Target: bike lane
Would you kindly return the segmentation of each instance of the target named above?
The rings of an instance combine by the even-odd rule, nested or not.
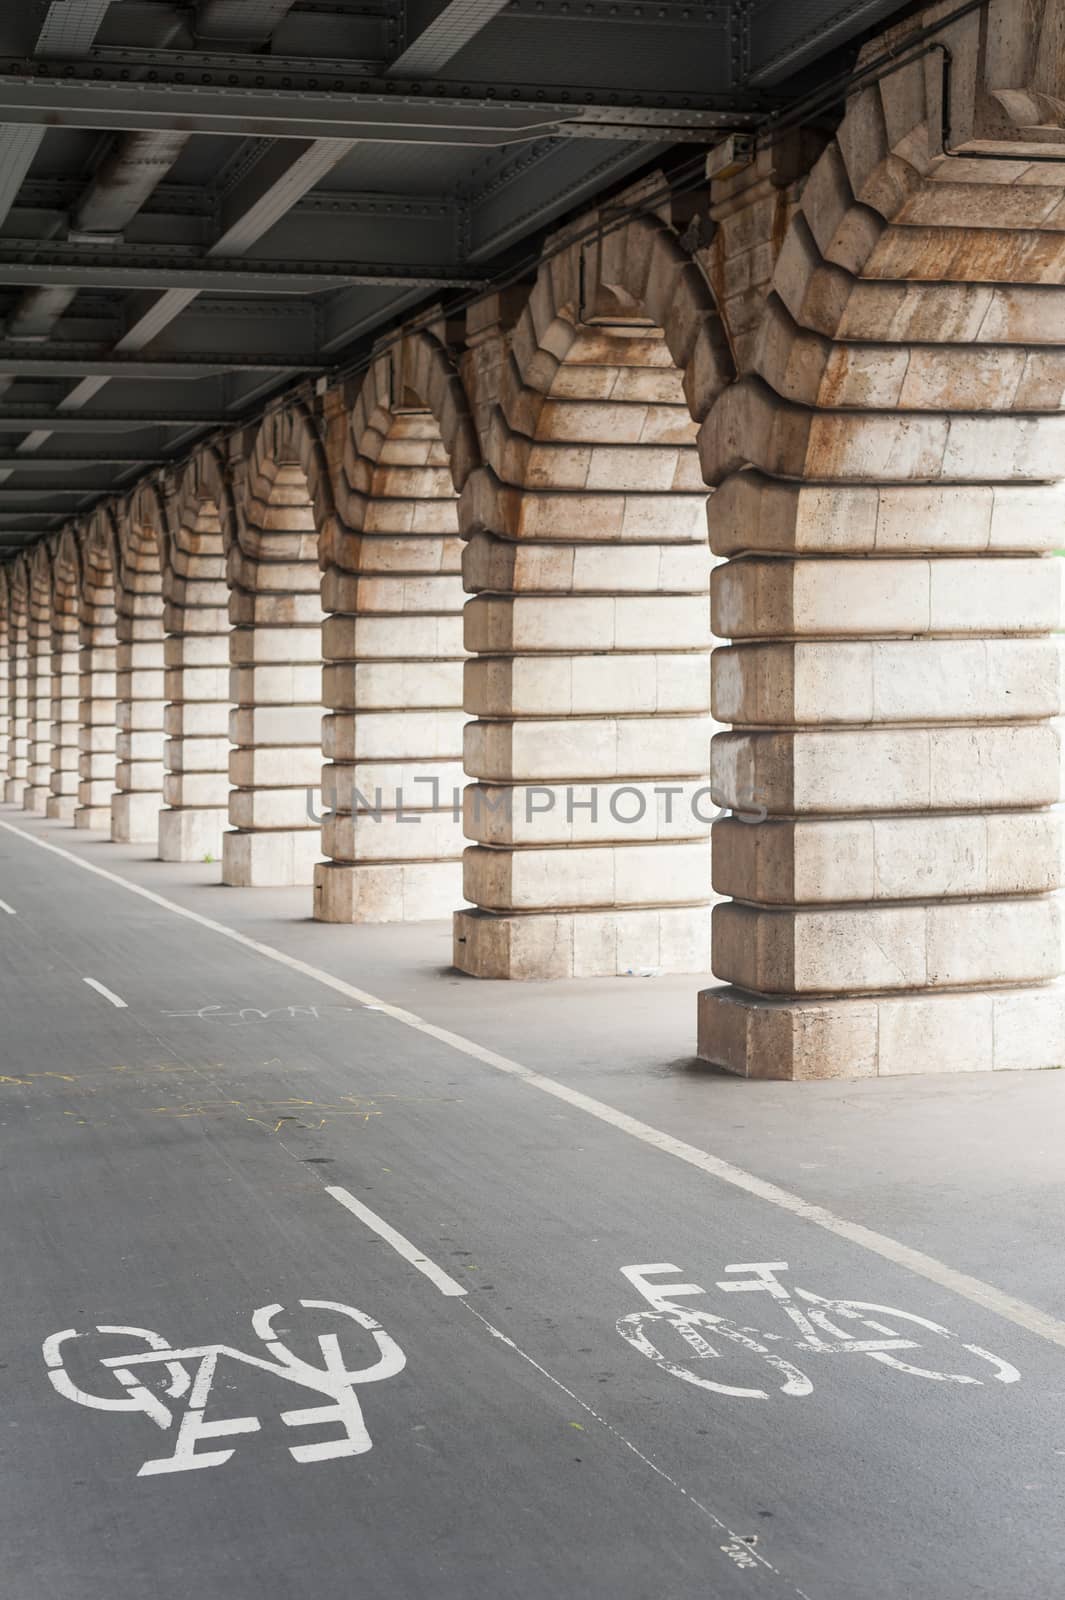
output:
[[[91,963],[127,1002],[124,1011],[82,995],[45,1032],[51,1065],[8,1057],[38,1053],[36,1025],[9,1029],[4,1070],[5,1283],[18,1286],[5,1319],[8,1473],[18,1484],[7,1510],[18,1530],[6,1545],[23,1594],[83,1600],[149,1583],[165,1599],[193,1591],[279,1597],[358,1572],[360,1594],[778,1594],[854,1597],[1053,1594],[1045,1574],[1059,1570],[1061,1351],[925,1281],[719,1183],[443,1046],[287,973],[36,853],[9,866],[26,911],[12,960],[29,990],[43,964],[54,990]],[[101,1323],[146,1328],[184,1348],[221,1343],[262,1353],[249,1321],[257,1307],[334,1300],[376,1317],[405,1353],[405,1370],[358,1393],[373,1449],[353,1458],[298,1464],[278,1410],[314,1404],[314,1395],[220,1360],[211,1398],[220,1419],[254,1413],[265,1424],[218,1467],[137,1479],[138,1468],[173,1442],[144,1412],[107,1414],[72,1404],[51,1388],[39,1348],[47,1334]],[[769,1291],[719,1291],[731,1265],[786,1262],[773,1279],[834,1297],[890,1304],[944,1324],[1017,1366],[1020,1382],[1000,1383],[989,1365],[932,1336],[915,1357],[924,1367],[987,1379],[979,1385],[912,1376],[860,1354],[795,1352],[797,1330]],[[756,1349],[723,1339],[700,1355],[678,1327],[647,1322],[666,1359],[709,1381],[766,1391],[766,1398],[720,1394],[679,1378],[619,1334],[615,1323],[647,1305],[622,1267],[675,1264],[655,1280],[702,1287],[677,1302],[757,1330],[747,1337],[802,1369],[812,1391],[781,1394],[782,1375]],[[469,1292],[447,1296],[326,1190],[341,1187],[422,1249]],[[373,1359],[373,1340],[344,1342],[355,1366]],[[314,1327],[299,1318],[301,1351],[313,1350]]]

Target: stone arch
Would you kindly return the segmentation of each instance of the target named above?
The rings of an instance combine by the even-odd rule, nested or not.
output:
[[[165,505],[151,479],[136,490],[115,512],[117,676],[117,739],[116,792],[112,802],[111,836],[114,841],[157,845],[164,772],[164,638],[161,558],[165,527]]]
[[[318,555],[319,534],[329,517],[329,487],[313,419],[304,405],[295,403],[268,415],[259,428],[230,443],[233,517],[223,519],[230,593],[231,731],[229,819],[233,829],[223,837],[223,882],[240,886],[310,884],[320,853],[320,821],[312,804],[321,773],[321,607]]]
[[[234,517],[223,457],[214,446],[201,450],[174,476],[156,487],[163,505],[162,583],[165,627],[164,804],[159,823],[159,858],[169,861],[221,859],[223,835],[228,818],[229,778],[229,623],[223,521]]]
[[[19,555],[7,567],[7,637],[9,676],[8,682],[9,734],[8,766],[4,793],[7,804],[22,805],[27,786],[27,771],[29,719],[28,690],[29,656],[29,574],[25,555]]]
[[[505,349],[495,401],[484,420],[485,462],[466,483],[461,510],[466,549],[466,644],[477,656],[466,668],[466,769],[476,780],[465,796],[465,894],[477,909],[456,915],[455,965],[478,976],[534,978],[615,974],[634,970],[699,971],[709,963],[709,553],[695,430],[732,373],[728,347],[707,281],[662,216],[642,215],[595,238],[548,255]]]
[[[710,509],[712,547],[730,561],[714,573],[714,611],[733,644],[714,658],[714,709],[734,730],[715,741],[715,800],[730,809],[753,789],[768,817],[755,829],[727,817],[715,825],[715,887],[733,899],[715,909],[713,972],[729,985],[700,998],[700,1055],[748,1076],[799,1077],[1055,1065],[1065,1057],[1065,1005],[1059,984],[1062,817],[1050,808],[1060,793],[1060,578],[1045,558],[1061,541],[1065,448],[1065,294],[1060,230],[1042,223],[1065,198],[1065,145],[1043,146],[1035,169],[1000,127],[972,159],[944,148],[943,75],[917,57],[852,97],[837,132],[811,170],[779,252],[761,324],[745,339],[741,375],[706,418],[699,443],[705,474],[717,486]],[[953,136],[991,88],[992,32],[975,12],[942,31],[950,53]],[[726,265],[731,237],[725,224],[711,246]]]
[[[115,792],[117,729],[116,532],[112,509],[103,504],[79,530],[81,557],[81,584],[79,614],[79,770],[78,805],[74,815],[75,827],[110,831],[112,799]]]
[[[336,454],[334,535],[323,560],[325,742],[323,850],[329,859],[315,870],[315,917],[344,923],[422,920],[449,915],[461,893],[462,830],[455,802],[462,785],[462,607],[458,494],[478,459],[476,434],[459,375],[443,342],[430,331],[408,335],[376,358],[354,397],[339,396]]]
[[[27,786],[22,801],[24,809],[43,812],[50,794],[52,757],[51,731],[52,583],[52,551],[48,541],[42,540],[27,554],[28,592],[27,706],[28,712]]]
[[[74,529],[68,526],[58,538],[52,563],[51,699],[52,730],[50,792],[46,805],[47,816],[71,822],[77,805],[79,774],[79,614],[82,578],[80,549]]]

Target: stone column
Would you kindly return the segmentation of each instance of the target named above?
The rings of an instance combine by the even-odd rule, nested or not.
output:
[[[108,831],[111,825],[111,802],[115,788],[116,750],[116,657],[117,651],[112,532],[104,515],[99,512],[87,531],[83,547],[82,586],[79,619],[79,770],[78,803],[73,822],[78,828]]]
[[[223,838],[223,882],[237,886],[311,884],[320,852],[320,822],[312,809],[321,772],[322,679],[321,614],[315,517],[302,467],[255,455],[236,493],[243,497],[240,542],[231,545],[226,563],[230,585],[230,741],[230,830]]]
[[[347,426],[341,475],[345,531],[339,533],[323,582],[325,676],[324,749],[332,762],[323,769],[323,850],[331,859],[315,869],[315,917],[330,922],[386,922],[443,918],[450,914],[462,892],[462,623],[463,591],[455,480],[463,481],[475,459],[476,441],[456,374],[442,343],[423,334],[380,361],[368,374]],[[451,449],[440,434],[447,426]]]
[[[164,809],[159,817],[159,853],[162,861],[220,860],[228,817],[229,781],[229,643],[228,592],[217,498],[220,481],[217,463],[213,470],[219,486],[210,498],[200,481],[204,468],[202,459],[193,464],[171,502],[172,528],[163,578],[166,673]]]
[[[51,744],[52,758],[49,796],[46,803],[47,816],[72,822],[78,799],[79,767],[79,635],[80,566],[74,534],[69,531],[62,536],[53,565],[53,599],[51,677]]]
[[[1042,260],[1061,257],[1061,234],[1038,225],[1065,198],[1065,169],[938,155],[940,73],[916,62],[859,95],[811,175],[783,245],[760,326],[747,348],[744,375],[718,402],[700,434],[714,551],[731,559],[713,575],[715,629],[735,642],[714,654],[714,713],[734,727],[714,742],[715,801],[732,808],[752,789],[768,815],[758,826],[729,817],[714,826],[714,883],[731,901],[715,909],[713,972],[727,984],[700,997],[699,1055],[748,1077],[799,1078],[1054,1066],[1065,1062],[1061,943],[1062,815],[1051,808],[1060,799],[1061,566],[1049,553],[1063,541],[1065,455],[1065,292]],[[964,32],[975,52],[981,35],[975,13]]]
[[[133,523],[125,513],[120,522],[116,630],[116,718],[117,724],[115,792],[111,802],[111,838],[116,842],[157,845],[162,800],[164,728],[164,645],[158,527]]]
[[[29,560],[29,607],[28,630],[27,697],[28,722],[27,784],[22,801],[23,809],[43,812],[50,792],[51,772],[51,634],[52,624],[51,553],[43,542],[37,546]]]
[[[29,660],[29,620],[28,575],[24,556],[13,563],[9,572],[9,617],[8,636],[9,658],[9,727],[7,775],[4,792],[6,803],[22,805],[27,785],[27,763],[29,743],[28,686]]]
[[[0,796],[6,782],[10,749],[11,706],[10,701],[10,644],[9,637],[10,615],[10,603],[7,572],[0,566]]]
[[[701,970],[709,962],[709,621],[705,494],[681,367],[701,340],[718,340],[708,287],[665,226],[648,219],[619,232],[606,249],[595,305],[596,262],[557,261],[543,271],[518,326],[488,433],[488,466],[471,478],[462,498],[466,551],[466,647],[476,655],[466,666],[466,770],[477,781],[466,793],[465,895],[477,909],[456,914],[454,961],[461,970],[485,977],[542,978]],[[471,317],[471,341],[500,336]]]

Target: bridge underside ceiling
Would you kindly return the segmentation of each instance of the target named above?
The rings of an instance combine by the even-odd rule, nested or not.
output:
[[[649,166],[694,158],[729,129],[751,128],[813,78],[836,71],[870,28],[900,10],[896,0],[801,0],[447,0],[30,0],[0,17],[0,557],[45,536],[207,432],[252,414],[270,394],[300,379],[331,372],[420,305],[455,306],[534,254],[545,228]]]

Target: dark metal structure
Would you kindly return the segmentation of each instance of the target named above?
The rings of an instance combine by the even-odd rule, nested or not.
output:
[[[535,246],[538,233],[644,168],[759,123],[803,89],[846,63],[862,33],[907,7],[890,0],[190,0],[19,0],[0,16],[0,556],[47,533],[211,429],[233,423],[295,377],[325,373],[414,307],[485,286]]]

